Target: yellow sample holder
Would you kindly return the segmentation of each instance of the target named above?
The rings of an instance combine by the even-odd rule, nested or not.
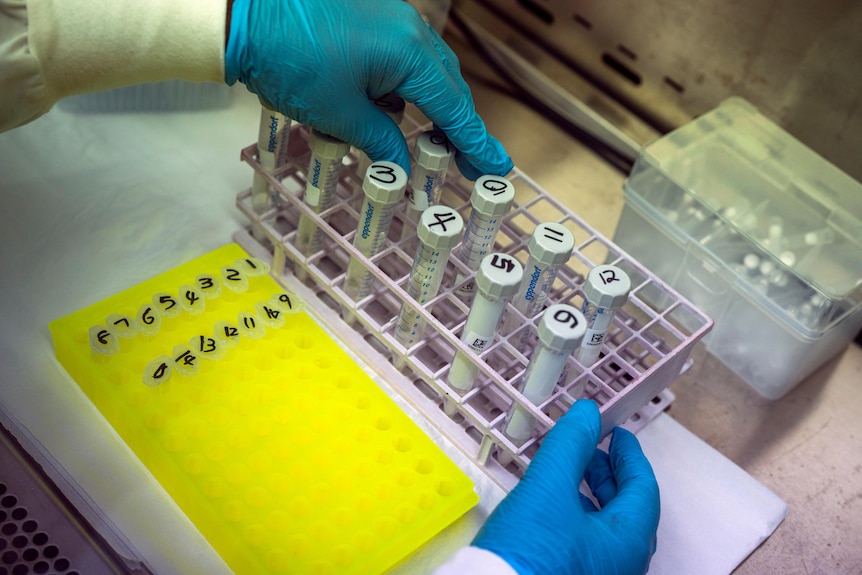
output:
[[[267,275],[265,263],[250,257],[237,246],[230,244],[51,324],[57,357],[75,381],[236,574],[302,573],[381,573],[396,564],[478,503],[471,481],[302,309],[302,304]]]

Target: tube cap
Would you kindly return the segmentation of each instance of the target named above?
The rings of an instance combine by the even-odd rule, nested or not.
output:
[[[428,208],[422,212],[417,233],[420,241],[432,249],[444,251],[449,250],[460,241],[464,226],[463,219],[457,211],[446,206],[436,205]]]
[[[382,161],[372,163],[366,170],[362,187],[366,196],[370,201],[387,204],[398,202],[404,195],[408,178],[403,168],[392,162]]]
[[[309,138],[309,146],[313,153],[325,159],[332,160],[338,160],[344,157],[349,150],[350,146],[349,144],[338,139],[323,133],[315,129],[312,129]]]
[[[473,209],[486,216],[500,216],[508,212],[512,205],[515,195],[515,189],[511,182],[505,178],[498,176],[485,175],[477,179],[473,188],[470,199]]]
[[[566,262],[571,255],[574,248],[574,236],[569,230],[559,223],[548,222],[537,225],[528,244],[528,254],[543,265],[560,265]]]
[[[431,130],[422,133],[418,136],[413,149],[413,153],[416,163],[427,170],[439,171],[448,169],[455,154],[455,149],[449,142],[442,130]]]
[[[523,276],[523,267],[514,257],[500,253],[493,253],[484,257],[480,264],[476,277],[476,284],[480,294],[489,299],[500,299],[512,296],[519,286]]]
[[[581,311],[572,306],[564,304],[556,304],[548,307],[543,313],[538,328],[538,335],[542,344],[556,351],[567,353],[573,352],[581,343],[586,331],[587,322]]]
[[[584,294],[587,300],[598,307],[610,309],[620,309],[625,303],[631,288],[631,282],[627,274],[620,268],[610,265],[599,265],[590,270],[583,288]]]

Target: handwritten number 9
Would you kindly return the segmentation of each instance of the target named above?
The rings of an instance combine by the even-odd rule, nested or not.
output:
[[[578,325],[578,319],[572,312],[562,309],[555,312],[553,319],[559,322],[564,324],[568,324],[570,328],[576,328]]]

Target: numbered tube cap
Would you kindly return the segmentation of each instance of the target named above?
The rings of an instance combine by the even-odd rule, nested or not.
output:
[[[610,265],[599,265],[590,270],[583,289],[587,301],[599,307],[609,309],[619,309],[626,303],[631,287],[631,282],[627,274],[620,268]]]
[[[349,144],[338,139],[323,133],[315,129],[312,129],[309,138],[309,146],[313,154],[328,160],[338,160],[344,157],[349,150],[350,146]]]
[[[446,206],[436,205],[428,208],[422,212],[417,233],[420,241],[432,249],[443,251],[450,250],[460,241],[464,226],[463,219],[457,211]]]
[[[454,148],[450,143],[442,130],[430,130],[419,135],[414,145],[413,152],[414,158],[417,164],[427,170],[438,171],[447,170],[451,164],[455,154]]]
[[[587,322],[581,311],[572,306],[564,304],[556,304],[549,307],[544,311],[539,324],[538,333],[540,342],[547,347],[562,353],[571,353],[580,345],[585,334]]]
[[[406,172],[397,164],[387,161],[373,162],[366,170],[363,183],[363,190],[366,196],[370,201],[387,204],[394,203],[400,200],[404,195],[408,179]]]
[[[568,229],[557,223],[550,222],[539,224],[535,229],[528,244],[528,254],[543,265],[560,265],[568,261],[574,248],[574,236]]]
[[[513,204],[515,195],[515,188],[508,179],[498,176],[485,175],[477,179],[473,188],[470,199],[473,209],[486,216],[500,216],[506,214]]]
[[[512,296],[520,285],[523,275],[523,267],[515,258],[506,254],[493,253],[484,257],[480,264],[476,277],[476,284],[480,294],[489,299],[502,299]]]

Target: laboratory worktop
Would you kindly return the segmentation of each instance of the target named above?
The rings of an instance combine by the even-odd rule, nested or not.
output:
[[[78,499],[105,511],[126,542],[150,560],[158,573],[228,572],[209,547],[89,402],[72,384],[55,358],[47,323],[223,245],[247,222],[235,206],[237,192],[249,188],[252,172],[239,161],[240,150],[256,139],[260,108],[255,97],[238,85],[232,88],[229,108],[196,112],[132,114],[80,114],[59,107],[29,125],[0,135],[0,344],[0,406],[32,435],[32,445],[52,456],[69,485],[76,486],[74,478],[99,476],[99,483],[79,485]],[[676,398],[667,412],[639,436],[664,477],[697,463],[672,460],[677,453],[691,453],[677,444],[663,449],[662,440],[683,432],[744,471],[786,503],[790,511],[772,535],[736,568],[736,573],[862,573],[862,424],[857,412],[862,403],[862,349],[854,343],[779,401],[765,401],[699,345],[692,354],[693,366],[670,387]],[[503,142],[518,167],[602,234],[611,239],[622,209],[624,172],[592,148],[512,95],[513,91],[450,30],[446,37],[458,54],[478,110],[492,133]],[[478,525],[503,495],[499,487],[479,485],[481,505],[437,538],[446,544],[419,551],[398,573],[419,572],[442,561],[454,549],[469,542]],[[711,505],[679,503],[679,489],[662,490],[663,505],[671,519],[720,509],[723,500],[734,500],[729,509],[744,509],[745,497],[761,497],[764,493],[753,491],[702,493]],[[653,572],[694,572],[667,559],[655,560]],[[598,95],[586,99],[605,114],[622,113]],[[665,553],[680,543],[667,536],[658,543]],[[711,516],[696,518],[707,527]],[[640,127],[639,138],[650,132]],[[735,566],[744,555],[728,563]]]
[[[862,403],[862,347],[854,343],[778,401],[765,400],[700,345],[693,354],[694,366],[670,387],[675,397],[668,414],[772,490],[788,504],[789,511],[782,525],[734,571],[741,575],[765,573],[801,574],[862,573],[862,420],[857,416]],[[622,185],[626,175],[588,148],[575,143],[571,135],[512,96],[513,91],[456,37],[447,37],[457,51],[479,111],[491,132],[501,139],[517,165],[606,237],[612,237],[624,203]],[[613,103],[585,89],[583,99],[616,114]]]

